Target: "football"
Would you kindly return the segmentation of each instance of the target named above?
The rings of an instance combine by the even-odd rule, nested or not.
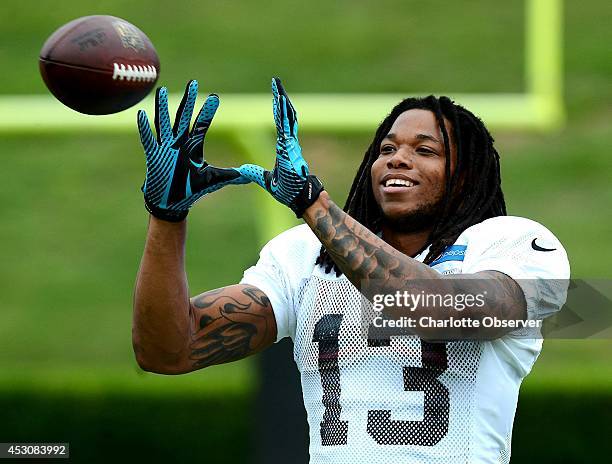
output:
[[[39,60],[39,66],[42,77],[48,88],[57,99],[67,106],[79,112],[92,115],[111,114],[127,109],[142,100],[154,87],[160,72],[160,65],[157,53],[149,38],[138,28],[125,20],[111,16],[98,15],[78,18],[62,26],[49,37],[41,49]]]

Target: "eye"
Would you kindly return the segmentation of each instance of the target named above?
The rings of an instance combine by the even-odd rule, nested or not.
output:
[[[387,145],[389,144],[381,146],[380,150],[380,154],[383,155],[390,154],[394,152],[395,151],[395,147],[392,145]]]
[[[438,153],[434,150],[428,147],[424,146],[419,146],[421,147],[417,147],[416,151],[421,154],[428,155],[437,155]]]

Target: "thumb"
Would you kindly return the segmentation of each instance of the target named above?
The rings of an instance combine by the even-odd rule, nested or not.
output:
[[[191,188],[194,193],[206,192],[207,193],[214,191],[228,184],[245,184],[250,182],[250,179],[244,177],[238,169],[232,168],[219,168],[209,165],[198,171],[197,175],[191,177]]]
[[[242,175],[242,176],[259,185],[263,188],[267,190],[266,175],[267,171],[259,165],[251,164],[244,164],[237,169]]]

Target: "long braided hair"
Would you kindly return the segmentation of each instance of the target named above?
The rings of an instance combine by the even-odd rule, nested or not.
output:
[[[482,121],[468,110],[444,96],[437,98],[432,95],[425,98],[408,98],[400,102],[380,124],[359,168],[354,179],[343,210],[374,233],[381,232],[382,212],[373,195],[370,168],[379,156],[380,144],[400,114],[410,109],[423,109],[431,111],[435,116],[443,137],[446,162],[445,171],[445,188],[441,212],[428,239],[429,251],[423,263],[430,264],[467,228],[491,217],[506,215],[506,207],[501,186],[499,155],[493,145],[494,140]],[[327,274],[334,270],[338,277],[342,272],[322,245],[316,264],[323,266]],[[455,170],[451,177],[451,167],[450,138],[444,122],[444,118],[451,122],[453,139],[456,145],[457,158]]]

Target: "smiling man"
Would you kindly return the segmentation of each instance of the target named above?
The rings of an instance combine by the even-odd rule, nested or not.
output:
[[[211,95],[189,132],[197,85],[190,83],[172,129],[163,90],[157,92],[156,141],[143,113],[139,114],[139,127],[147,158],[147,177],[143,190],[151,216],[146,246],[137,282],[134,309],[134,347],[139,364],[146,370],[173,375],[239,359],[261,350],[284,337],[292,337],[310,429],[311,463],[496,463],[509,461],[511,433],[519,388],[541,350],[542,340],[517,328],[517,322],[538,321],[559,309],[564,303],[569,264],[563,247],[550,231],[532,220],[507,216],[501,187],[499,159],[489,132],[476,116],[447,98],[406,99],[398,104],[379,126],[355,177],[344,210],[334,204],[319,180],[310,173],[298,140],[296,113],[278,79],[272,83],[274,115],[278,134],[276,163],[272,172],[254,164],[224,170],[207,164],[202,155],[202,141],[219,101]],[[227,184],[256,182],[307,223],[278,235],[262,249],[258,263],[245,271],[241,283],[189,298],[184,267],[184,248],[188,208],[200,197]],[[370,301],[390,301],[379,317],[387,322],[406,317],[417,322],[400,330],[374,331]],[[421,295],[424,303],[405,307],[406,295]],[[467,301],[480,302],[464,310]]]

